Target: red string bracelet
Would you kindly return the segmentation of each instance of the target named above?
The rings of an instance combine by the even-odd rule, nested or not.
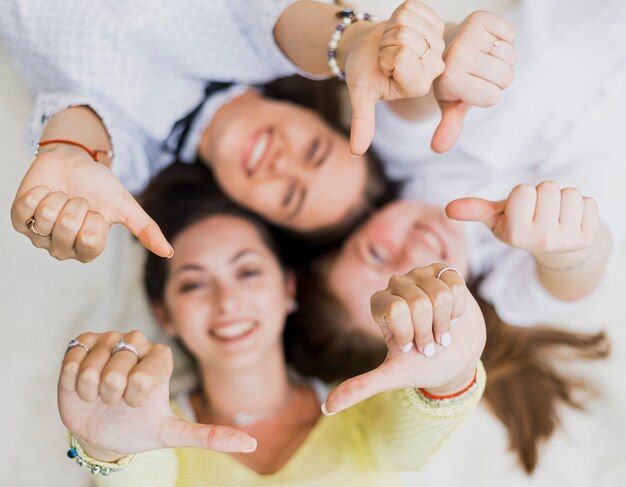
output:
[[[40,147],[52,144],[65,144],[70,145],[81,148],[85,151],[91,156],[94,161],[98,162],[98,155],[102,154],[111,159],[113,155],[112,151],[96,150],[92,150],[80,143],[72,140],[64,139],[51,139],[53,140],[39,141],[37,148],[37,155]]]
[[[426,397],[433,400],[438,400],[451,399],[460,396],[466,392],[476,383],[477,379],[477,374],[478,370],[476,370],[472,380],[466,387],[459,391],[455,393],[448,395],[440,396],[431,394],[427,392],[422,388],[418,388],[419,392]]]

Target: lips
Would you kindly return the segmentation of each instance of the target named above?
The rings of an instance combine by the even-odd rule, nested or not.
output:
[[[244,172],[248,177],[254,174],[262,164],[268,151],[272,136],[272,129],[264,129],[256,132],[252,137],[244,152],[242,160],[242,167]]]
[[[234,342],[242,339],[254,332],[258,326],[258,323],[252,320],[240,320],[214,326],[209,332],[210,337],[223,342]]]

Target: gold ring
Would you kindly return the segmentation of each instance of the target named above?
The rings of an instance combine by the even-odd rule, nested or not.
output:
[[[424,40],[427,46],[423,54],[417,58],[421,61],[431,50],[431,45],[427,38],[425,37],[424,36]]]
[[[493,52],[494,54],[496,48],[500,45],[500,41],[499,40],[495,40],[490,50],[487,54],[489,55],[493,55]]]
[[[31,232],[38,236],[45,238],[49,238],[51,236],[49,235],[45,235],[39,232],[35,227],[35,219],[36,218],[32,217],[26,222],[26,225]]]

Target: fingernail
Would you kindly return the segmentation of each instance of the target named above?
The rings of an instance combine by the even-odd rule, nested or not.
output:
[[[425,346],[423,350],[423,354],[428,358],[431,358],[435,353],[435,348],[433,343],[429,343],[429,344]]]
[[[252,437],[253,445],[251,448],[244,450],[243,449],[243,453],[250,453],[254,452],[257,448],[257,440],[253,438]]]
[[[326,402],[322,403],[321,408],[322,413],[326,416],[331,416],[335,414],[335,412],[329,412],[326,407]]]
[[[170,254],[166,257],[169,259],[171,259],[174,255],[174,250],[172,246],[170,244]]]
[[[452,319],[450,322],[451,326],[454,326],[456,324],[457,320],[458,319]]]
[[[402,351],[403,353],[407,353],[411,350],[413,346],[413,342],[410,342],[408,343],[402,347]]]
[[[440,339],[441,341],[441,345],[444,347],[448,347],[451,343],[451,336],[449,332],[445,332],[441,337]]]

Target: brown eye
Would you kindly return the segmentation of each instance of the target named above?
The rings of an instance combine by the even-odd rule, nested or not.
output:
[[[288,208],[291,202],[292,202],[296,192],[296,184],[294,180],[288,187],[287,191],[283,199],[282,204],[283,208]]]
[[[367,249],[368,253],[374,262],[375,262],[379,264],[384,264],[386,260],[386,257],[383,252],[370,245],[369,245]]]
[[[312,142],[307,151],[305,158],[308,161],[312,160],[317,152],[320,145],[320,140],[319,138],[315,138]]]

